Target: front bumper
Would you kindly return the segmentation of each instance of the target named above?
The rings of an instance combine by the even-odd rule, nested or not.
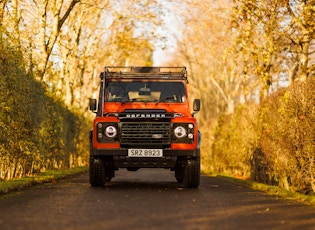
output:
[[[91,152],[91,157],[96,158],[101,158],[103,157],[112,159],[114,164],[114,168],[170,168],[174,168],[178,158],[196,158],[200,157],[200,149],[192,150],[163,150],[163,157],[128,157],[128,149],[93,149]]]
[[[91,155],[94,156],[128,156],[128,150],[126,149],[93,149],[93,151],[91,151]],[[190,150],[174,150],[166,149],[168,150],[163,150],[163,155],[164,157],[169,156],[184,156],[199,157],[200,155],[200,149]]]

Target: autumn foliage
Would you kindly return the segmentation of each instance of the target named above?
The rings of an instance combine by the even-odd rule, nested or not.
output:
[[[32,75],[27,73],[20,53],[11,48],[9,44],[0,44],[0,101],[1,105],[0,116],[0,180],[4,180],[33,174],[33,173],[47,169],[62,168],[67,168],[85,164],[79,159],[83,157],[84,151],[80,151],[78,142],[80,138],[79,131],[80,118],[72,112],[65,108],[62,102],[58,100],[50,94],[40,82],[36,81]],[[85,143],[87,147],[89,143]]]
[[[262,103],[239,107],[234,115],[222,115],[219,121],[215,133],[215,138],[212,148],[212,156],[210,156],[215,170],[265,183],[279,186],[294,191],[305,193],[315,192],[315,146],[314,142],[315,138],[315,112],[314,108],[315,102],[315,79],[311,77],[305,82],[296,82],[287,89],[281,89],[269,97]]]
[[[159,61],[158,65],[186,66],[189,74],[190,98],[201,98],[201,111],[196,115],[202,134],[202,170],[207,171],[219,171],[305,193],[315,191],[314,166],[314,105],[315,41],[314,0],[304,1],[300,0],[284,1],[273,0],[261,1],[252,0],[224,1],[184,0],[180,1],[100,0],[56,0],[34,1],[24,0],[14,1],[2,0],[0,7],[0,180],[23,176],[47,168],[59,168],[85,164],[88,158],[88,134],[93,114],[88,109],[88,98],[97,98],[99,75],[104,65],[156,65],[154,57]]]
[[[88,110],[88,99],[97,97],[99,81],[99,74],[105,64],[116,65],[152,65],[153,41],[157,41],[158,34],[155,28],[161,18],[161,12],[156,10],[160,4],[158,1],[106,1],[98,0],[94,1],[62,0],[31,1],[27,0],[11,1],[5,0],[0,2],[0,154],[0,180],[29,175],[46,169],[67,168],[76,166],[87,165],[89,150],[89,133],[94,114]]]

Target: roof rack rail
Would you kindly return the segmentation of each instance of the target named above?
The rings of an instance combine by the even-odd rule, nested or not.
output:
[[[129,66],[127,67],[123,66],[105,66],[104,76],[100,76],[107,78],[105,79],[112,78],[134,78],[132,79],[139,78],[152,78],[173,79],[177,79],[184,80],[188,81],[186,67],[158,67],[136,66]]]

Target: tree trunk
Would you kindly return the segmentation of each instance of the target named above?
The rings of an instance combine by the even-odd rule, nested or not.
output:
[[[62,10],[63,1],[59,1],[59,2],[55,0],[53,10],[52,8],[53,16],[52,20],[53,24],[49,29],[48,26],[47,20],[48,16],[49,0],[45,0],[42,9],[40,27],[40,32],[39,34],[40,38],[39,45],[39,49],[41,54],[40,59],[38,65],[38,70],[40,77],[43,82],[46,82],[45,75],[48,62],[52,52],[54,46],[60,34],[61,29],[65,21],[74,7],[80,0],[72,0],[69,6],[62,17],[60,14]],[[46,32],[49,31],[49,35],[48,32]]]
[[[6,5],[7,1],[8,0],[4,0],[0,1],[0,28],[2,25],[4,13],[4,9]]]
[[[304,81],[307,79],[308,75],[308,65],[309,55],[308,55],[311,38],[310,38],[309,34],[306,34],[302,39],[300,43],[301,47],[301,51],[299,59],[298,78],[298,80],[303,81]]]

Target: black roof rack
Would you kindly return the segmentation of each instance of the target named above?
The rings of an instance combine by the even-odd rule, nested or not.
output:
[[[107,78],[105,79],[112,78],[133,78],[133,79],[137,78],[141,79],[142,78],[158,78],[171,80],[172,79],[177,79],[184,80],[188,81],[186,67],[158,67],[136,66],[127,66],[129,67],[121,66],[107,66],[106,65],[104,73],[100,76]]]

